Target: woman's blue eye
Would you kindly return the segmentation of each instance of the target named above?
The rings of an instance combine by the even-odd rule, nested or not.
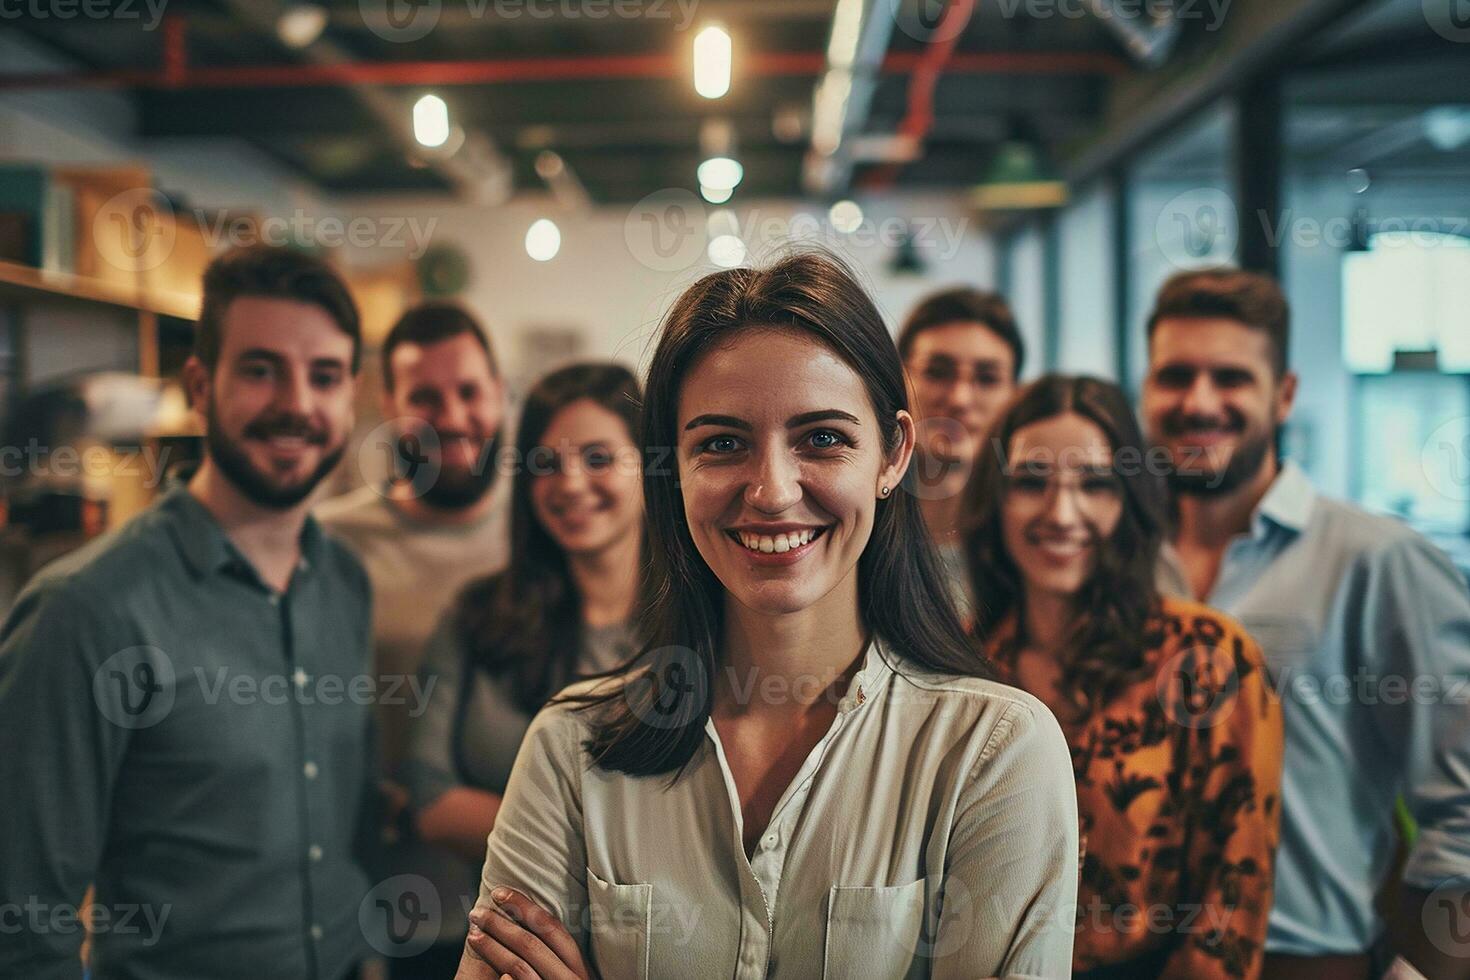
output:
[[[822,449],[827,449],[834,448],[842,444],[844,440],[837,433],[826,430],[813,433],[811,437],[812,444],[817,448]]]
[[[704,450],[720,454],[734,452],[738,447],[738,440],[730,436],[716,436],[706,441],[703,446]]]

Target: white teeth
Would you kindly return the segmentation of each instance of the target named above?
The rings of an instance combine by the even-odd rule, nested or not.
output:
[[[737,533],[742,545],[750,550],[768,554],[789,552],[808,543],[818,534],[816,529],[804,529],[804,530],[768,536],[754,534],[742,531]]]

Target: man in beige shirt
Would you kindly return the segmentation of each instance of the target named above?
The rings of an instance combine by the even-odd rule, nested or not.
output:
[[[470,314],[454,304],[433,302],[409,310],[390,331],[382,347],[385,422],[362,452],[389,452],[394,476],[385,484],[367,486],[322,504],[315,513],[326,530],[356,553],[370,576],[374,601],[373,631],[384,778],[394,783],[405,754],[409,721],[428,707],[431,680],[418,677],[426,643],[437,621],[467,581],[498,569],[507,561],[506,479],[496,479],[506,395],[487,336]],[[446,852],[407,839],[384,848],[376,874],[381,880],[401,873],[421,876],[420,891],[433,888],[445,897],[459,894],[463,863]],[[447,975],[444,968],[420,960],[434,957],[434,948],[412,957],[424,943],[416,931],[448,929],[442,934],[452,974],[463,932],[463,909],[447,907],[435,922],[423,921],[404,941],[386,950],[395,978]],[[406,811],[396,825],[406,829],[413,823]]]

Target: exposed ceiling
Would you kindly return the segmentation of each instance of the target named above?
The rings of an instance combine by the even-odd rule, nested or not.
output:
[[[140,0],[109,0],[139,11],[140,17],[62,20],[27,16],[6,22],[77,66],[71,73],[42,80],[46,86],[122,88],[136,101],[141,138],[244,138],[331,194],[444,191],[462,196],[495,170],[500,191],[545,189],[535,161],[553,150],[593,202],[625,202],[668,188],[697,189],[696,168],[710,150],[700,139],[710,121],[724,121],[744,171],[741,196],[792,195],[812,190],[803,165],[812,153],[813,94],[824,71],[838,0],[321,0],[329,15],[322,36],[306,49],[291,49],[275,35],[283,0],[197,0],[148,30],[149,7]],[[1145,70],[1118,34],[1086,7],[1113,0],[979,0],[945,58],[935,60],[947,12],[966,0],[860,0],[881,23],[874,71],[855,73],[869,99],[855,100],[844,146],[852,164],[827,191],[832,197],[852,187],[957,188],[978,184],[1001,143],[1020,138],[1057,160],[1095,131],[1111,80]],[[1291,87],[1288,146],[1324,159],[1388,126],[1402,138],[1426,105],[1467,100],[1470,50],[1430,31],[1421,0],[1381,0],[1327,33],[1310,54],[1319,67]],[[726,26],[736,46],[732,89],[717,101],[694,93],[690,63],[694,34],[711,22]],[[412,142],[409,107],[425,92],[441,94],[467,139],[455,155],[425,153]],[[922,136],[917,156],[884,156],[903,147],[890,137],[918,123]],[[1203,21],[1183,22],[1182,57],[1208,44]],[[1398,63],[1418,66],[1413,84],[1384,84],[1381,74]],[[1196,140],[1200,165],[1221,159],[1212,130]],[[930,103],[919,90],[926,70],[935,79]],[[1182,145],[1169,166],[1189,166],[1190,151]],[[1347,106],[1377,105],[1376,114],[1355,109],[1347,126]],[[18,81],[0,74],[0,97]]]
[[[727,119],[745,175],[741,195],[800,194],[816,85],[823,71],[838,0],[326,0],[329,19],[320,40],[304,51],[288,48],[271,29],[281,9],[280,0],[202,0],[168,13],[172,22],[148,31],[137,20],[23,19],[6,22],[77,65],[78,77],[48,79],[48,85],[107,85],[131,92],[139,111],[141,138],[242,136],[331,193],[454,190],[440,162],[416,160],[407,128],[412,100],[429,91],[444,97],[452,118],[486,154],[505,159],[517,188],[541,188],[534,161],[541,150],[555,150],[596,202],[627,201],[671,186],[695,189],[702,123]],[[1072,2],[1069,17],[1033,0],[979,3],[938,74],[922,156],[891,169],[880,159],[856,160],[850,182],[953,187],[977,183],[998,143],[1020,135],[1052,151],[1090,133],[1111,75],[1135,69],[1114,32]],[[910,83],[936,32],[924,13],[944,10],[944,0],[867,0],[872,16],[893,17],[868,109],[849,136],[891,136],[911,110]],[[735,41],[734,78],[729,95],[705,100],[693,91],[690,66],[693,36],[708,23],[724,24]],[[406,14],[406,31],[385,18],[384,9]],[[387,123],[394,113],[403,120],[397,133]]]

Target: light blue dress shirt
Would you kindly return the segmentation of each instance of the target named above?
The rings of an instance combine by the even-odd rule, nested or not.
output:
[[[1406,883],[1429,890],[1470,871],[1470,596],[1464,579],[1440,550],[1399,522],[1318,495],[1301,468],[1287,462],[1256,510],[1249,533],[1228,544],[1213,591],[1201,600],[1236,617],[1259,642],[1282,699],[1285,731],[1282,830],[1267,941],[1268,952],[1304,955],[1361,952],[1383,931],[1373,901],[1389,869],[1394,847],[1394,798],[1401,793],[1420,830],[1403,872]],[[1160,585],[1167,593],[1189,596],[1189,587],[1176,553],[1166,547]]]

